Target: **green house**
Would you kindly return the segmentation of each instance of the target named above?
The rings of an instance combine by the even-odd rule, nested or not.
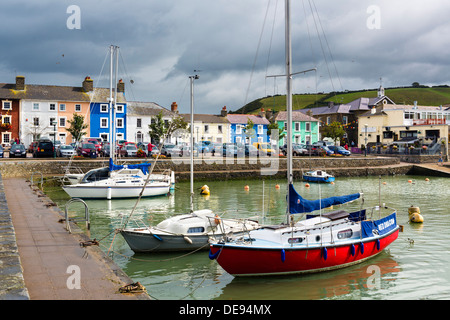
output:
[[[296,112],[292,112],[292,142],[296,144],[312,144],[320,140],[319,131],[319,120],[303,113],[298,111],[294,111]],[[281,111],[276,115],[275,121],[278,125],[278,128],[283,129],[284,136],[286,135],[287,127],[287,111]],[[279,144],[280,147],[286,144],[286,137],[280,139]]]

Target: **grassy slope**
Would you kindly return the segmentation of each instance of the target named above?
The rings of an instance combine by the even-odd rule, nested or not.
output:
[[[402,88],[386,89],[385,94],[397,104],[403,104],[412,105],[416,101],[423,106],[436,106],[450,104],[450,88],[446,87],[435,87],[425,88]],[[293,96],[293,110],[300,109],[307,107],[321,106],[326,105],[329,100],[335,103],[348,103],[361,97],[373,98],[377,96],[377,90],[362,91],[345,93],[336,93],[335,95],[319,94],[306,94]],[[275,111],[285,110],[286,102],[286,98],[283,94],[277,96],[267,97],[256,100],[247,106],[247,113],[258,113],[261,107],[266,110],[271,109]],[[244,109],[242,108],[237,111]]]

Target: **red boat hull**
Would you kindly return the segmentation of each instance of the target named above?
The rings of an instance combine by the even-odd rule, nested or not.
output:
[[[303,248],[268,249],[233,246],[222,246],[218,244],[211,245],[210,252],[210,256],[216,256],[217,261],[225,271],[235,276],[274,275],[321,272],[345,267],[362,262],[376,255],[398,238],[399,229],[397,228],[377,241],[372,239],[352,244],[322,248],[307,249]]]

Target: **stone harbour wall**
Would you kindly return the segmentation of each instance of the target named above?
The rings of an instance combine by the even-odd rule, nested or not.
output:
[[[373,157],[307,158],[294,158],[293,163],[294,176],[300,176],[303,171],[314,169],[321,169],[337,176],[383,175],[406,174],[412,170],[413,165],[401,164],[398,158],[382,157]],[[223,159],[207,158],[194,160],[194,170],[196,180],[216,178],[225,179],[258,178],[262,176],[277,177],[286,175],[286,158],[269,158]],[[24,159],[20,160],[4,159],[0,164],[0,172],[3,178],[14,177],[22,177],[30,179],[33,174],[33,180],[41,176],[62,175],[67,171],[73,173],[79,173],[107,165],[108,161],[85,159],[80,160],[54,159]],[[189,180],[190,166],[190,158],[174,158],[173,160],[169,159],[158,160],[155,165],[154,172],[162,172],[167,169],[175,171],[176,181]],[[145,161],[154,162],[150,159],[121,160],[117,160],[117,164],[128,164],[141,163]]]

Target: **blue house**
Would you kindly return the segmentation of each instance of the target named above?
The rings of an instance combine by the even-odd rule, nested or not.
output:
[[[270,138],[267,134],[268,127],[270,123],[265,117],[255,115],[239,114],[228,114],[227,118],[230,124],[230,142],[239,144],[240,143],[245,143],[252,144],[255,142],[269,142]],[[252,132],[248,132],[246,129],[249,123],[253,123],[253,128]]]
[[[106,141],[110,141],[110,128],[111,126],[109,104],[109,89],[105,88],[94,88],[94,95],[90,105],[90,137],[99,137]],[[115,111],[115,137],[116,141],[121,140],[127,140],[126,132],[127,120],[126,114],[127,112],[127,105],[123,90],[120,85],[119,87],[118,85],[117,100]]]

